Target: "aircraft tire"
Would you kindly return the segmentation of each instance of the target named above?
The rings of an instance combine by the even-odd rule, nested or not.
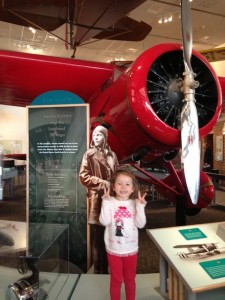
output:
[[[190,207],[192,208],[186,208],[185,210],[185,214],[188,216],[193,216],[198,214],[201,210],[201,208],[196,208]]]

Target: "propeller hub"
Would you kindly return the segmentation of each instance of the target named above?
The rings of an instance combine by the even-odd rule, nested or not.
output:
[[[175,106],[176,108],[181,109],[183,104],[182,105],[182,100],[183,96],[181,91],[182,81],[181,79],[173,79],[168,82],[167,90],[167,94],[168,100],[171,106]]]

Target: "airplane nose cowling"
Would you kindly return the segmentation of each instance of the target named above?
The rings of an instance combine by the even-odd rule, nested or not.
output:
[[[158,45],[146,51],[134,62],[129,73],[129,102],[134,118],[138,119],[141,126],[148,134],[160,142],[175,146],[180,146],[180,117],[183,104],[182,89],[184,67],[183,60],[183,50],[181,45],[171,44]],[[203,56],[193,50],[192,64],[194,73],[196,74],[195,80],[200,82],[195,94],[197,111],[199,120],[200,137],[204,136],[211,131],[219,116],[222,102],[222,95],[219,81],[213,69]]]
[[[109,129],[109,144],[113,145],[113,149],[120,160],[135,154],[139,157],[141,153],[146,156],[148,160],[152,159],[174,150],[180,149],[181,145],[180,117],[183,104],[182,99],[182,88],[184,67],[182,46],[177,44],[160,44],[149,49],[137,58],[128,69],[122,72],[120,76],[107,87],[91,105],[91,123],[98,121]],[[199,134],[200,138],[206,135],[211,131],[219,116],[222,106],[222,95],[219,81],[214,71],[211,66],[201,54],[193,51],[192,60],[193,71],[196,73],[196,80],[200,83],[195,96],[200,130]]]

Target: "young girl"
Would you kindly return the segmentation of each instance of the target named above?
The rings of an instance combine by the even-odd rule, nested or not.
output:
[[[113,176],[111,183],[111,188],[114,195],[111,198],[109,189],[105,189],[105,192],[102,198],[103,200],[99,219],[102,225],[106,226],[104,236],[110,272],[110,292],[111,300],[120,300],[121,288],[122,283],[124,280],[126,296],[126,300],[135,300],[136,290],[136,271],[138,247],[138,228],[142,228],[145,226],[146,222],[145,208],[146,202],[144,198],[146,194],[141,196],[134,174],[128,170],[117,170]]]

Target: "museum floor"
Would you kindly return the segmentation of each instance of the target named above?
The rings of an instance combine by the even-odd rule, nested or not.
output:
[[[157,199],[159,200],[149,201],[146,209],[147,221],[146,227],[140,231],[140,247],[137,272],[138,274],[153,273],[159,273],[159,254],[155,246],[148,236],[145,230],[147,228],[158,228],[175,226],[175,207],[171,205],[167,200]],[[26,193],[24,187],[16,187],[14,191],[13,198],[7,197],[0,201],[0,220],[26,221],[26,202],[25,197]],[[191,217],[186,216],[186,221],[187,225],[225,221],[225,205],[225,192],[221,191],[217,191],[215,204],[208,208],[202,209],[200,213]]]

